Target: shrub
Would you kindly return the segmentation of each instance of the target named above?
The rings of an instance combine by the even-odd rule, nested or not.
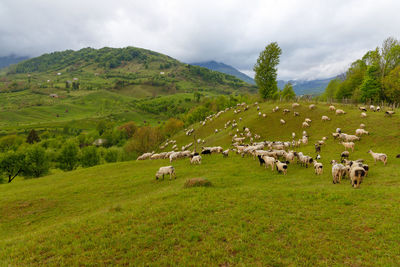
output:
[[[70,171],[75,169],[79,164],[79,158],[78,154],[79,152],[79,148],[77,144],[75,142],[69,141],[62,148],[60,154],[58,158],[58,163],[59,168],[65,171]]]
[[[104,156],[105,161],[109,163],[113,162],[117,162],[118,161],[119,153],[119,149],[114,147],[107,149]]]
[[[24,176],[29,177],[40,177],[48,173],[50,165],[49,159],[44,148],[38,145],[34,145],[30,147],[26,150],[26,154],[24,163],[23,172]]]
[[[92,146],[90,146],[82,149],[81,162],[82,167],[91,167],[99,164],[100,162],[100,156],[98,152],[96,147]]]

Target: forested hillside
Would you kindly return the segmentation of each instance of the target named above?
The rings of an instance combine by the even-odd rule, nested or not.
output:
[[[339,100],[346,99],[350,99],[357,102],[374,102],[385,101],[391,103],[400,103],[400,43],[397,39],[390,37],[383,42],[382,46],[369,51],[361,58],[352,63],[345,75],[344,79],[336,78],[330,82],[325,91],[323,99],[335,99]]]

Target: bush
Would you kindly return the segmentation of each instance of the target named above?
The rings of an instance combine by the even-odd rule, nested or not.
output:
[[[59,156],[58,159],[59,165],[58,163],[59,168],[65,171],[70,171],[75,169],[79,164],[79,158],[78,154],[79,152],[79,148],[77,144],[75,142],[69,141],[63,146]]]
[[[100,162],[100,156],[98,152],[96,147],[92,146],[90,146],[82,149],[81,162],[82,167],[91,167],[99,164]]]
[[[29,147],[26,151],[25,161],[24,163],[23,172],[24,176],[29,177],[40,177],[48,173],[50,165],[50,162],[46,152],[44,148],[38,145],[34,145]]]
[[[108,149],[107,149],[104,156],[105,161],[109,163],[113,162],[117,162],[119,157],[120,152],[118,148],[113,147]]]

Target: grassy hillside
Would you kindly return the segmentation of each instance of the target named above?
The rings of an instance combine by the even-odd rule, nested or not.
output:
[[[400,216],[400,178],[398,172],[400,160],[394,157],[400,152],[399,134],[400,120],[397,115],[387,119],[382,113],[368,112],[368,117],[361,120],[359,110],[352,106],[342,106],[348,113],[341,117],[330,113],[326,104],[318,104],[316,111],[309,111],[303,103],[299,109],[300,117],[270,112],[274,104],[265,103],[259,106],[268,118],[259,118],[255,106],[243,113],[235,114],[229,111],[205,126],[195,126],[196,138],[206,138],[206,145],[218,144],[226,148],[230,145],[229,129],[214,134],[214,128],[222,129],[227,120],[243,118],[238,127],[246,126],[266,140],[289,140],[292,132],[301,135],[301,123],[306,116],[313,120],[309,129],[310,143],[296,150],[314,155],[313,143],[324,135],[329,138],[321,153],[325,171],[322,176],[316,176],[313,171],[295,164],[290,165],[286,176],[266,170],[250,157],[243,158],[232,154],[226,159],[220,155],[204,156],[202,165],[190,166],[188,158],[172,162],[178,175],[176,180],[155,181],[154,175],[158,167],[171,164],[166,160],[115,163],[69,172],[56,172],[49,176],[37,179],[25,180],[18,178],[13,183],[0,185],[0,265],[120,265],[124,264],[143,265],[214,265],[263,265],[394,266],[399,262]],[[333,186],[328,161],[338,159],[343,147],[331,138],[330,133],[340,126],[344,132],[353,132],[362,121],[370,133],[357,143],[352,158],[364,158],[370,166],[370,172],[358,190],[352,189],[347,179]],[[187,178],[202,177],[211,181],[214,186],[207,188],[182,188]],[[389,154],[388,165],[384,167],[382,163],[373,164],[371,156],[366,153],[370,149]],[[192,142],[193,138],[180,133],[175,138],[179,146]],[[321,115],[329,115],[333,121],[323,123],[320,119]],[[283,127],[278,123],[282,117],[288,122]],[[290,104],[278,104],[283,108]]]
[[[66,124],[82,125],[82,122],[121,116],[128,120],[132,120],[139,124],[143,122],[157,122],[166,118],[184,113],[197,104],[189,101],[181,102],[185,99],[193,100],[194,93],[206,96],[222,94],[227,95],[234,93],[242,94],[255,92],[256,88],[240,80],[235,77],[196,66],[187,65],[165,55],[148,50],[131,47],[126,48],[107,48],[97,49],[87,48],[76,51],[69,50],[47,54],[18,63],[0,72],[0,126],[3,131],[19,131],[26,128],[45,127],[61,127]],[[168,102],[169,111],[155,113],[143,108],[141,102],[152,103],[156,105],[162,102]],[[181,101],[178,108],[177,101]]]

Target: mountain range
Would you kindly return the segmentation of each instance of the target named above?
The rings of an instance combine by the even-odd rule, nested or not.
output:
[[[30,57],[22,56],[10,55],[8,56],[0,57],[0,69],[8,66],[12,64],[16,64],[20,62],[29,58]]]

